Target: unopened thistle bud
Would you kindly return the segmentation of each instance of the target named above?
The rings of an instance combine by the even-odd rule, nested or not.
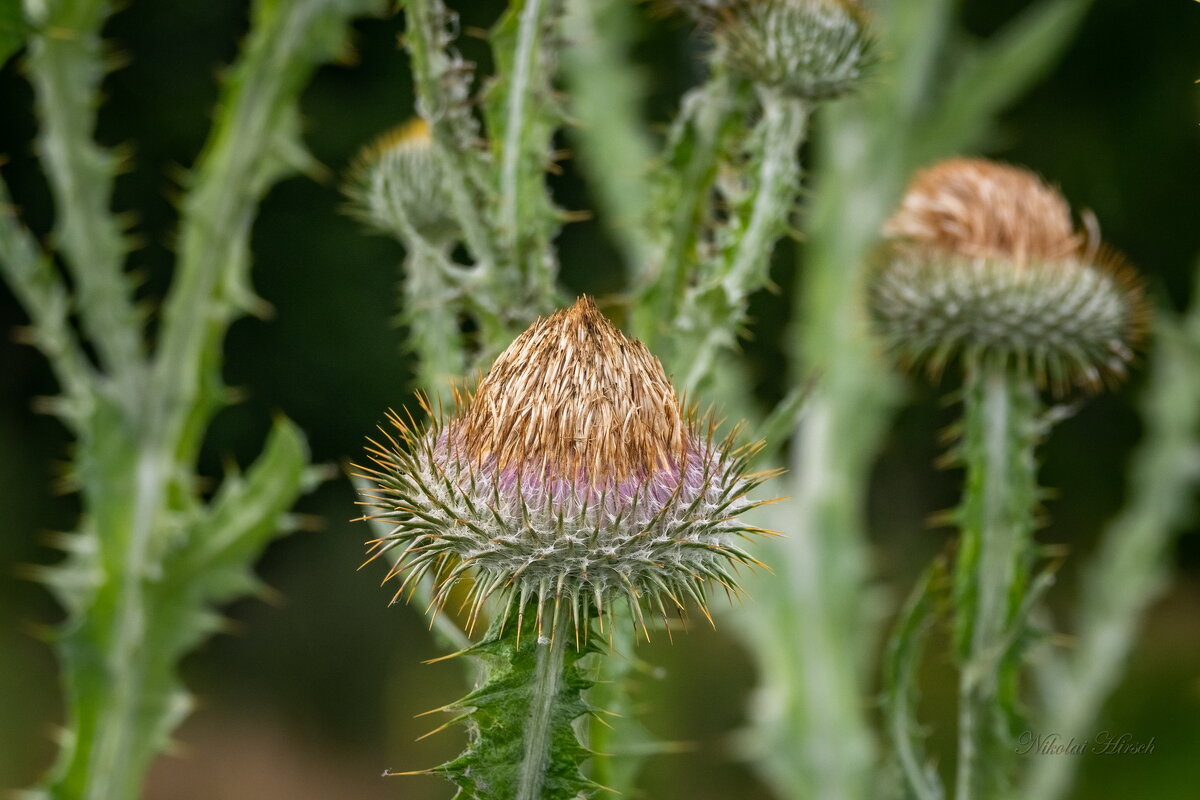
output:
[[[415,118],[379,136],[359,154],[350,171],[345,188],[353,213],[366,224],[382,232],[406,238],[414,233],[436,242],[451,237],[456,229],[449,196],[445,190],[443,170],[436,153],[428,125],[423,119]]]
[[[585,296],[572,307],[535,322],[501,354],[472,396],[422,430],[391,415],[396,434],[385,432],[386,441],[371,448],[374,516],[394,526],[389,536],[369,544],[375,556],[398,547],[404,550],[388,577],[403,576],[396,598],[426,574],[436,577],[435,605],[443,603],[454,586],[466,580],[472,624],[485,600],[497,598],[501,615],[517,611],[519,627],[528,607],[534,609],[540,634],[548,607],[572,619],[577,633],[594,611],[601,617],[619,600],[627,601],[640,621],[644,607],[663,615],[691,600],[705,612],[707,581],[736,593],[735,567],[754,560],[736,545],[739,538],[757,530],[738,519],[755,504],[746,495],[766,477],[745,473],[753,448],[732,449],[731,438],[716,442],[711,424],[701,426],[684,411],[658,360],[639,342],[624,337]]]
[[[867,16],[856,0],[726,0],[719,4],[714,31],[724,44],[732,66],[756,82],[804,99],[823,100],[843,95],[855,87],[873,60],[874,41],[870,33]]]
[[[888,239],[882,263],[871,283],[870,305],[876,328],[908,364],[925,363],[935,371],[958,354],[1010,363],[1060,392],[1075,384],[1096,388],[1105,380],[1122,377],[1144,328],[1145,306],[1138,278],[1117,253],[1075,230],[1068,204],[1060,194],[1029,171],[984,160],[953,159],[919,172],[897,211],[884,227]]]

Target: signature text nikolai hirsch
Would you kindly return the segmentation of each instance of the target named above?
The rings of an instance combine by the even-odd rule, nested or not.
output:
[[[1032,731],[1025,731],[1019,736],[1016,748],[1017,755],[1083,755],[1087,754],[1102,755],[1138,755],[1153,754],[1156,746],[1156,737],[1151,737],[1145,741],[1136,739],[1129,733],[1119,734],[1107,731],[1101,732],[1091,739],[1079,739],[1072,737],[1065,739],[1056,733],[1039,734]]]

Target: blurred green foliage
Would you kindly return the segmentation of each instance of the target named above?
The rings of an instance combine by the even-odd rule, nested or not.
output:
[[[448,797],[448,789],[434,778],[377,779],[382,769],[415,769],[444,760],[461,749],[452,732],[413,744],[426,727],[409,717],[458,696],[458,667],[418,663],[439,654],[417,609],[385,606],[390,595],[356,573],[364,533],[347,525],[353,490],[342,479],[328,484],[300,506],[320,527],[272,545],[259,569],[279,602],[243,601],[226,608],[232,635],[213,639],[184,664],[202,707],[183,730],[184,756],[159,762],[147,798]],[[1058,68],[1000,120],[983,152],[1037,169],[1105,222],[1104,235],[1143,269],[1161,303],[1183,306],[1200,240],[1199,148],[1200,6],[1139,0],[1098,0]],[[337,463],[355,456],[385,408],[409,402],[412,375],[394,327],[396,244],[364,235],[342,214],[336,185],[295,178],[277,186],[253,229],[254,288],[274,306],[271,318],[238,321],[226,344],[226,381],[244,391],[244,403],[221,411],[201,458],[202,472],[217,478],[227,458],[245,465],[259,448],[273,411],[282,411],[306,432],[316,460]],[[133,3],[112,18],[104,33],[129,63],[106,78],[99,141],[135,145],[131,171],[117,181],[116,209],[138,208],[142,248],[132,256],[147,301],[163,297],[174,244],[172,169],[193,163],[209,124],[217,90],[216,73],[229,63],[247,26],[247,3]],[[0,555],[0,787],[27,785],[51,760],[53,725],[62,718],[54,658],[34,633],[61,616],[43,588],[19,578],[20,565],[54,561],[40,534],[73,526],[77,500],[53,493],[68,439],[56,421],[32,412],[32,401],[56,390],[41,355],[5,336],[0,341],[0,506],[6,513]],[[1082,756],[1077,798],[1191,797],[1200,726],[1200,536],[1194,529],[1178,545],[1180,567],[1168,595],[1153,608],[1124,681],[1098,727],[1158,740],[1153,756]],[[728,734],[742,724],[753,668],[728,631],[695,630],[638,650],[661,670],[637,697],[655,734],[691,748],[650,760],[643,782],[647,797],[766,798],[748,769],[734,760]],[[959,475],[932,472],[937,431],[953,419],[937,402],[946,389],[915,384],[875,470],[869,506],[875,571],[883,589],[901,596],[949,533],[926,525],[926,512],[953,504]],[[1125,458],[1140,435],[1132,402],[1141,380],[1120,392],[1095,399],[1061,425],[1045,450],[1041,484],[1057,489],[1044,538],[1082,554],[1123,501]],[[303,98],[305,140],[317,159],[339,174],[363,142],[412,113],[411,80],[395,41],[402,23],[395,19],[359,22],[355,60],[321,70]],[[0,71],[0,150],[10,158],[2,168],[33,230],[44,236],[52,222],[48,191],[34,163],[32,97],[17,60]],[[644,14],[637,57],[646,83],[646,116],[665,123],[699,69],[686,26]],[[757,395],[772,401],[782,393],[779,370],[795,257],[783,247],[771,274],[781,293],[762,293],[751,301],[756,335],[741,344]],[[600,295],[622,284],[617,249],[594,220],[569,225],[558,240],[565,285]],[[1027,3],[966,0],[964,36],[987,36]],[[568,210],[595,204],[569,161],[563,175],[551,177],[556,202]],[[493,24],[494,2],[461,2],[464,31]],[[952,720],[952,691],[923,698],[923,720]],[[8,290],[0,290],[0,331],[26,322]],[[1050,600],[1075,596],[1071,560]],[[944,729],[927,743],[946,762],[954,744]],[[466,57],[484,59],[485,47],[465,37]]]

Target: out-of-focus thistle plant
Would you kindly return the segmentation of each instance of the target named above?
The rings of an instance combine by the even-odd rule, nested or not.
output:
[[[435,154],[428,124],[422,118],[414,118],[381,136],[360,154],[352,168],[345,190],[352,203],[351,209],[366,225],[406,240],[426,240],[436,245],[455,239],[457,230],[444,182],[445,178],[440,162]]]
[[[1155,315],[1149,379],[1140,404],[1147,431],[1131,460],[1126,505],[1105,531],[1096,553],[1083,569],[1084,580],[1075,621],[1070,629],[1075,645],[1063,654],[1050,640],[1042,641],[1031,655],[1039,689],[1034,718],[1037,729],[1056,732],[1067,740],[1088,738],[1135,645],[1137,629],[1148,606],[1163,593],[1168,582],[1172,544],[1193,510],[1195,493],[1200,477],[1196,456],[1200,446],[1200,266],[1195,270],[1190,308],[1183,317],[1159,310]],[[1078,762],[1074,759],[1037,758],[1015,792],[1028,800],[1053,800],[1067,795]]]
[[[151,348],[124,264],[130,244],[110,206],[119,159],[93,141],[104,48],[99,35],[112,4],[98,0],[52,0],[25,4],[29,69],[41,121],[38,147],[55,202],[54,252],[44,251],[18,221],[6,188],[0,185],[0,269],[31,318],[33,341],[48,357],[63,392],[50,406],[76,438],[71,480],[82,496],[80,530],[59,539],[66,558],[39,572],[66,610],[66,620],[52,635],[62,662],[67,717],[56,765],[34,795],[59,799],[128,800],[137,797],[145,770],[192,705],[176,676],[177,661],[221,625],[212,606],[261,589],[249,568],[271,538],[290,525],[285,512],[316,481],[302,434],[288,420],[277,420],[261,455],[244,474],[230,474],[209,498],[199,492],[195,461],[210,418],[228,400],[220,375],[222,339],[233,319],[262,305],[249,288],[249,234],[260,198],[281,177],[313,165],[299,137],[298,95],[315,67],[341,53],[348,19],[380,8],[375,0],[304,0],[255,3],[243,52],[224,83],[211,134],[189,177],[182,199],[177,266]]]
[[[383,443],[372,443],[367,501],[390,530],[370,545],[374,557],[400,550],[389,576],[402,577],[396,598],[431,574],[436,582],[430,609],[435,614],[458,586],[464,585],[469,629],[490,601],[493,617],[484,639],[464,652],[482,657],[487,676],[469,695],[445,708],[467,723],[471,739],[464,755],[433,770],[453,780],[467,797],[528,799],[588,797],[594,787],[578,769],[588,752],[575,737],[573,721],[591,710],[581,694],[590,684],[576,664],[583,655],[603,647],[606,620],[621,603],[649,638],[645,610],[658,614],[664,625],[694,602],[706,617],[710,582],[732,595],[738,592],[736,567],[756,562],[736,544],[738,538],[758,531],[740,518],[757,504],[746,496],[768,475],[746,473],[754,447],[733,447],[735,432],[718,442],[714,423],[701,421],[682,408],[658,361],[640,343],[624,337],[585,296],[571,308],[535,322],[500,355],[472,395],[422,429],[393,415]]]
[[[755,82],[786,94],[810,100],[833,99],[855,89],[875,61],[874,44],[867,15],[856,0],[729,0],[717,7],[716,37],[727,52],[731,66]]]
[[[710,40],[712,73],[706,82],[686,96],[671,130],[659,170],[649,174],[657,208],[644,222],[646,239],[653,243],[636,285],[643,293],[633,319],[636,332],[660,348],[684,391],[720,391],[714,378],[719,364],[728,367],[746,316],[750,294],[769,285],[769,267],[775,244],[787,233],[800,189],[800,148],[807,134],[810,117],[820,103],[853,90],[873,58],[874,44],[865,13],[853,0],[732,0],[694,5],[666,3],[686,8]],[[724,392],[719,399],[730,408],[745,405],[735,392]]]
[[[905,364],[926,365],[936,375],[952,360],[962,363],[964,416],[958,444],[946,461],[965,467],[964,498],[952,518],[962,531],[954,568],[954,647],[960,669],[956,798],[1003,797],[1012,791],[1016,727],[1023,716],[1020,675],[1034,629],[1029,617],[1052,573],[1035,574],[1037,550],[1033,537],[1039,500],[1034,450],[1050,423],[1039,398],[1038,385],[1048,385],[1057,395],[1079,385],[1093,390],[1123,374],[1144,331],[1145,305],[1139,283],[1117,254],[1076,231],[1065,199],[1029,171],[983,160],[954,159],[918,173],[885,230],[890,238],[870,284],[870,305],[877,332]],[[926,796],[937,796],[935,776],[908,760],[908,780]]]
[[[1057,798],[1069,784],[1072,759],[1040,759],[1018,785],[1008,738],[1025,702],[1024,667],[1034,665],[1043,729],[1085,736],[1162,576],[1163,555],[1192,483],[1200,403],[1200,313],[1162,327],[1128,510],[1114,523],[1088,572],[1075,655],[1050,647],[1048,612],[1037,604],[1053,573],[1038,566],[1035,446],[1053,420],[1041,399],[1114,383],[1127,367],[1144,323],[1139,289],[1115,255],[1075,229],[1065,202],[1028,173],[961,160],[924,174],[890,224],[884,257],[869,256],[914,167],[981,146],[996,114],[1041,74],[1073,33],[1090,0],[1039,0],[985,41],[956,32],[952,0],[661,0],[696,23],[706,73],[683,98],[661,144],[642,119],[639,75],[627,57],[638,32],[631,0],[509,0],[485,37],[494,69],[483,76],[458,48],[459,20],[443,0],[404,0],[405,32],[420,116],[368,145],[346,181],[354,214],[405,245],[401,304],[429,422],[393,415],[364,472],[374,557],[391,562],[388,578],[430,611],[437,632],[478,666],[474,689],[444,709],[468,726],[467,752],[438,768],[467,798],[578,798],[608,787],[633,795],[636,760],[606,757],[647,751],[627,703],[631,640],[693,606],[708,616],[708,594],[748,585],[756,602],[739,620],[760,675],[744,752],[781,798],[867,800],[895,788],[878,756],[869,714],[879,618],[863,522],[868,476],[898,392],[868,332],[871,321],[908,366],[965,369],[964,420],[953,458],[967,470],[958,558],[931,566],[901,613],[883,662],[883,718],[907,796],[938,799],[947,793],[923,753],[914,700],[925,630],[947,605],[954,610],[954,652],[961,670],[957,795]],[[142,772],[188,706],[173,674],[178,658],[218,624],[209,606],[257,588],[248,566],[314,476],[299,431],[279,421],[257,463],[207,498],[196,487],[195,461],[208,421],[225,400],[219,372],[221,339],[234,317],[257,306],[248,284],[248,237],[258,200],[282,174],[312,166],[299,141],[296,99],[312,66],[338,54],[347,17],[382,5],[376,0],[257,1],[245,50],[224,88],[213,132],[183,195],[178,270],[158,324],[143,324],[123,265],[128,242],[109,206],[118,159],[92,142],[107,3],[98,0],[26,2],[30,71],[42,120],[40,149],[57,209],[52,254],[19,224],[0,185],[0,267],[32,319],[31,338],[48,356],[63,393],[50,405],[78,439],[74,465],[85,514],[64,561],[44,573],[69,613],[59,638],[70,719],[58,765],[40,794],[94,800],[135,797]],[[557,168],[563,128],[627,269],[627,295],[612,304],[633,338],[627,339],[586,299],[545,319],[563,301],[554,238],[572,215],[556,207],[545,176]],[[738,351],[753,294],[769,287],[773,255],[795,225],[803,230],[782,401],[760,410]],[[686,396],[719,405],[772,446],[735,448],[734,435],[682,407],[667,372]],[[785,459],[789,500],[760,511],[746,494],[769,475],[750,473],[752,459]],[[737,541],[760,524],[786,533],[759,548],[775,575],[734,573],[752,560]],[[463,377],[488,370],[472,395],[455,388]],[[801,152],[812,152],[811,192],[802,187]]]
[[[435,398],[449,400],[453,381],[466,369],[465,343],[459,325],[454,276],[464,271],[450,262],[450,251],[461,235],[453,213],[440,157],[436,154],[428,124],[418,117],[381,136],[361,152],[351,170],[344,189],[350,201],[350,211],[370,228],[393,236],[406,243],[399,321],[408,328],[408,345],[416,356],[418,383]]]
[[[750,581],[756,604],[742,626],[761,675],[745,740],[752,761],[780,797],[874,799],[893,789],[881,777],[870,716],[883,597],[873,586],[865,516],[871,470],[899,395],[871,340],[864,294],[865,273],[883,221],[894,208],[912,169],[939,157],[979,147],[997,115],[1044,72],[1069,40],[1089,5],[1088,0],[1047,0],[1031,5],[985,41],[962,35],[950,0],[877,0],[868,4],[880,59],[860,90],[821,109],[813,129],[811,190],[805,199],[796,288],[787,345],[790,388],[820,375],[802,415],[772,413],[763,424],[793,431],[786,459],[790,470],[778,492],[790,498],[763,511],[763,525],[784,531],[785,538],[765,543],[762,557],[780,580]],[[727,365],[720,364],[721,384],[740,385]]]

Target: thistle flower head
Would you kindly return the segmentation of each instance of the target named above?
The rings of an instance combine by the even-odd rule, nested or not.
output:
[[[856,0],[724,0],[717,5],[714,32],[725,47],[732,65],[756,82],[808,100],[823,100],[843,95],[856,86],[874,58],[875,44],[870,32],[867,16]]]
[[[436,581],[434,604],[442,604],[456,585],[466,581],[471,624],[488,598],[497,598],[504,616],[516,611],[518,625],[532,606],[540,634],[550,605],[568,609],[577,633],[594,610],[600,617],[619,600],[626,599],[640,621],[645,607],[664,616],[691,599],[705,612],[708,580],[736,593],[735,566],[755,561],[736,545],[738,538],[754,531],[738,517],[755,505],[746,495],[766,477],[745,473],[753,448],[732,448],[732,437],[717,442],[711,423],[702,426],[683,410],[659,363],[641,343],[624,337],[585,296],[572,307],[535,322],[496,361],[473,395],[421,428],[392,414],[385,442],[369,449],[374,467],[366,471],[375,485],[367,502],[394,527],[389,535],[370,544],[374,557],[399,547],[402,552],[389,576],[403,577],[396,598],[428,574]]]
[[[1094,388],[1123,375],[1144,328],[1145,306],[1138,279],[1117,253],[1075,230],[1067,200],[1030,171],[978,159],[952,159],[917,174],[895,215],[883,227],[888,242],[871,286],[870,305],[876,328],[907,363],[926,363],[935,372],[958,354],[1009,362],[1060,393],[1075,384]]]
[[[453,235],[456,228],[449,197],[444,188],[443,169],[434,149],[429,125],[422,118],[415,118],[383,134],[361,151],[350,170],[344,190],[349,200],[352,213],[369,226],[385,233],[407,237],[415,232],[429,240],[438,241]]]

